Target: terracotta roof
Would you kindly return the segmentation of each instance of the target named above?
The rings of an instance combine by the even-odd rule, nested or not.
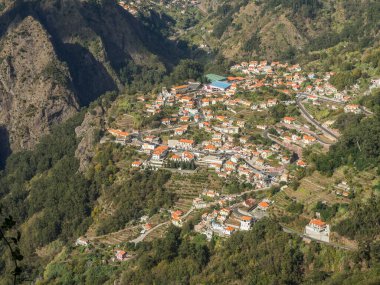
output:
[[[153,153],[156,154],[160,154],[164,152],[168,149],[168,146],[167,146],[161,145],[163,146],[158,146],[154,151]]]
[[[310,222],[310,224],[312,224],[322,227],[326,225],[327,224],[319,219],[312,219]]]
[[[188,88],[188,85],[182,85],[178,86],[174,86],[173,89],[178,90],[176,89],[181,89]]]
[[[114,135],[119,136],[128,136],[129,134],[128,132],[124,132],[120,130],[114,129],[108,129],[108,133],[109,132]]]
[[[179,141],[180,143],[193,144],[194,142],[194,140],[186,139],[180,139]]]
[[[259,203],[259,206],[264,208],[268,208],[269,206],[269,204],[267,202],[263,201]]]
[[[246,221],[251,221],[252,219],[252,217],[248,216],[243,216],[242,215],[241,220]]]
[[[315,137],[307,135],[304,135],[303,138],[304,140],[315,141],[316,140]]]

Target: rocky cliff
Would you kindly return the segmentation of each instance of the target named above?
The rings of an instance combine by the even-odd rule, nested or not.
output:
[[[0,137],[1,145],[9,145],[13,151],[32,148],[41,136],[49,131],[53,125],[65,120],[73,114],[82,106],[87,105],[107,91],[113,91],[122,88],[124,83],[138,77],[139,72],[149,69],[162,71],[171,66],[177,59],[174,45],[146,28],[140,21],[111,0],[88,1],[84,0],[18,0],[5,2],[0,17],[0,126],[2,130]],[[4,159],[5,154],[1,154],[0,161]]]
[[[28,149],[34,145],[41,135],[46,134],[51,126],[68,118],[78,110],[79,106],[71,84],[71,78],[67,66],[58,59],[48,35],[39,22],[32,17],[28,16],[8,29],[0,41],[0,125],[6,128],[9,135],[10,143],[13,150]]]

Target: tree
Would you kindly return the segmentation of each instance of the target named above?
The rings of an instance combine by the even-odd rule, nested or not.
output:
[[[13,264],[14,269],[13,267],[12,273],[13,277],[13,284],[17,284],[17,277],[22,273],[21,268],[18,263],[20,261],[24,258],[23,257],[18,246],[18,244],[20,240],[21,235],[19,231],[17,231],[16,237],[12,237],[6,236],[6,233],[14,228],[16,224],[12,217],[10,216],[9,216],[4,218],[2,224],[0,224],[0,241],[4,243],[7,249],[9,250]],[[1,218],[2,211],[0,207],[0,216]]]

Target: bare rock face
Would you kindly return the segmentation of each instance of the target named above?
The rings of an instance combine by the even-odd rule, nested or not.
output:
[[[146,69],[162,71],[172,64],[177,58],[175,45],[166,40],[160,35],[151,32],[137,19],[123,9],[113,0],[94,1],[90,0],[16,0],[7,2],[0,14],[0,145],[9,146],[11,151],[16,151],[33,148],[41,136],[48,133],[53,125],[64,121],[77,112],[80,106],[87,106],[107,91],[116,91],[122,89],[124,82],[132,80]],[[6,155],[11,152],[7,151],[0,152],[0,169]]]
[[[72,90],[70,75],[66,66],[58,60],[49,36],[40,23],[32,17],[28,16],[20,21],[14,20],[0,41],[0,125],[7,130],[12,151],[32,148],[41,136],[47,133],[52,125],[62,122],[77,112],[79,106],[75,95]]]
[[[79,169],[80,172],[85,172],[91,161],[94,155],[94,146],[97,141],[98,135],[101,129],[104,122],[103,120],[104,110],[103,108],[99,106],[94,109],[86,114],[84,119],[81,125],[75,129],[76,135],[81,140],[77,148],[75,153],[75,157],[79,160],[80,164]]]

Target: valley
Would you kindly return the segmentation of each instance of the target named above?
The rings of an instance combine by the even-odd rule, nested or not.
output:
[[[274,0],[123,1],[105,0],[4,1],[0,12],[0,284],[256,284],[378,284],[380,280],[379,238],[380,188],[380,77],[379,6],[376,1]]]

